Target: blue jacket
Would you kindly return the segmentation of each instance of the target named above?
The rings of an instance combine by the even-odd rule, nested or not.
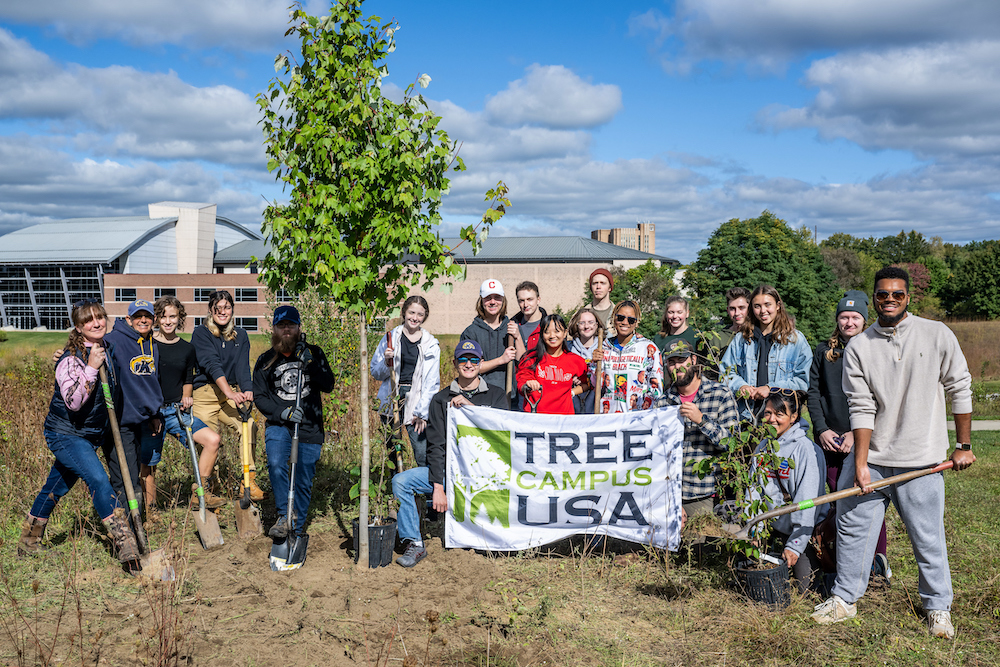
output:
[[[796,329],[794,339],[787,345],[772,344],[768,354],[768,386],[805,391],[809,390],[809,374],[812,361],[812,351],[803,333]],[[757,344],[755,340],[746,341],[744,337],[738,334],[729,345],[721,361],[720,372],[720,380],[728,384],[734,395],[743,385],[756,386],[758,359]],[[752,403],[744,399],[737,399],[742,419],[751,419],[753,415]]]
[[[122,317],[115,321],[114,329],[105,336],[105,340],[112,345],[114,350],[113,365],[123,398],[120,410],[120,424],[125,425],[135,425],[157,416],[163,403],[163,397],[159,382],[157,368],[159,360],[157,346],[153,343],[152,336],[143,339]]]

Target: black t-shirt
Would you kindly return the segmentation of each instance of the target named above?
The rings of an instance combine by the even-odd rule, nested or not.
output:
[[[159,354],[159,365],[158,370],[160,386],[165,404],[181,402],[184,384],[193,384],[194,374],[196,363],[196,355],[193,345],[184,339],[179,338],[173,343],[165,343],[161,341],[156,341]]]
[[[411,342],[404,333],[401,338],[400,362],[401,360],[399,384],[404,385],[408,385],[412,384],[412,380],[419,354],[419,343]]]

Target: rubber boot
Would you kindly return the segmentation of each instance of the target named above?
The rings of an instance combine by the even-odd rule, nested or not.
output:
[[[113,515],[103,521],[108,533],[112,540],[115,552],[119,560],[122,564],[138,561],[140,557],[140,552],[134,534],[129,525],[129,521],[124,509],[116,508]]]
[[[252,502],[261,502],[265,497],[265,493],[255,484],[256,471],[256,467],[251,467],[249,471],[250,485],[250,497]],[[242,494],[242,487],[241,492]]]
[[[220,508],[224,506],[228,503],[228,499],[217,495],[211,491],[212,485],[212,478],[203,480],[206,509],[212,510]],[[198,511],[200,506],[197,494],[197,485],[195,482],[192,486],[192,495],[190,501],[190,507],[192,511]]]
[[[39,555],[45,550],[41,544],[47,522],[47,519],[40,519],[29,514],[26,519],[22,527],[21,536],[18,545],[17,552],[18,556]]]

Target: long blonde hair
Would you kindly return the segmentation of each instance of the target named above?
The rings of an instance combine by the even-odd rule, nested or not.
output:
[[[236,339],[235,322],[235,304],[232,296],[227,290],[219,290],[212,293],[208,304],[209,317],[207,319],[205,325],[213,336],[229,341]],[[234,312],[227,324],[221,329],[214,319],[214,308],[220,301],[227,301],[233,308]]]

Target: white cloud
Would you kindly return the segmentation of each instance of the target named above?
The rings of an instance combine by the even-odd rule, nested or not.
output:
[[[702,60],[717,60],[738,63],[748,61],[765,70],[779,70],[789,60],[804,54],[833,50],[902,46],[941,41],[1000,37],[1000,3],[968,0],[762,0],[751,2],[743,0],[678,0],[671,16],[655,8],[631,17],[629,24],[632,34],[653,34],[654,45],[667,71],[685,73]]]
[[[46,0],[39,2],[22,2],[16,1],[0,3],[0,20],[47,27],[64,39],[77,43],[88,43],[100,38],[116,38],[138,46],[157,44],[173,44],[197,48],[225,47],[240,50],[270,51],[279,48],[288,22],[289,0],[87,0]],[[329,3],[322,0],[308,0],[303,3],[308,13],[322,15],[328,11]]]
[[[814,62],[806,73],[805,84],[820,89],[810,106],[794,109],[774,107],[764,110],[759,119],[762,125],[778,130],[794,128],[816,128],[823,139],[845,138],[869,149],[889,148],[911,150],[924,157],[946,155],[991,156],[1000,150],[1000,41],[979,41],[838,55]]]
[[[622,107],[621,89],[614,85],[589,83],[567,68],[560,65],[543,66],[536,63],[528,67],[526,76],[510,83],[507,89],[487,99],[485,109],[492,122],[505,126],[536,125],[552,128],[592,128],[609,122]]]

